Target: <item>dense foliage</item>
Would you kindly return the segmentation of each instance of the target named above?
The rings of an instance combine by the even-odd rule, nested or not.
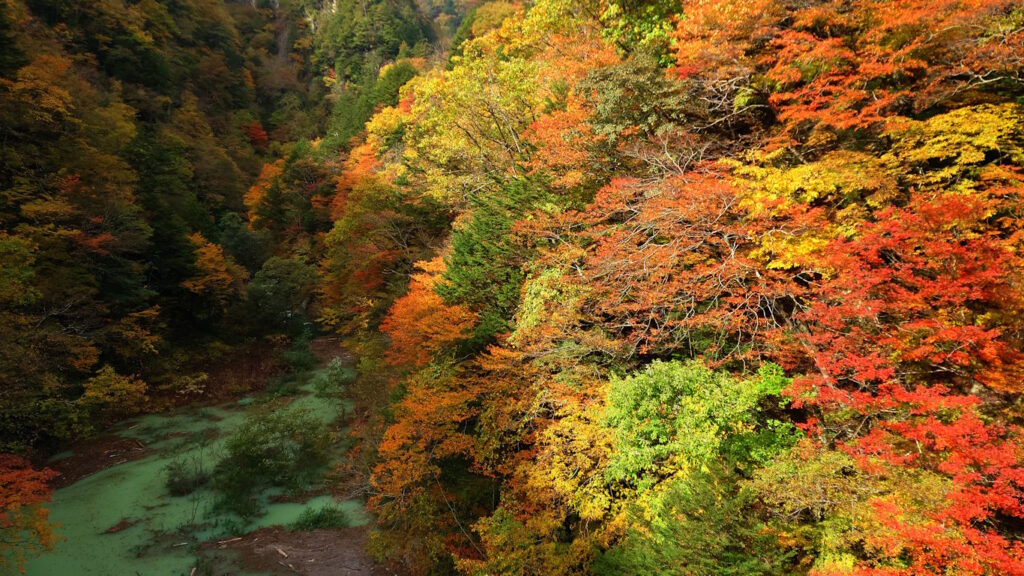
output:
[[[523,9],[498,2],[475,9],[457,32],[449,65],[410,80],[396,105],[376,113],[341,179],[323,290],[327,323],[358,335],[365,369],[353,388],[362,400],[378,527],[370,547],[382,558],[403,564],[414,573],[527,574],[1024,574],[1020,397],[1023,372],[1021,225],[1024,14],[1015,2],[730,1],[624,4],[541,0]],[[390,287],[372,298],[361,289],[392,285],[395,271],[412,274],[407,293],[395,300]],[[448,213],[453,224],[446,235],[423,215]],[[387,208],[367,215],[353,201]]]
[[[238,0],[126,1],[0,0],[0,341],[0,453],[14,452],[42,459],[71,440],[100,431],[122,417],[197,399],[220,398],[254,384],[209,376],[237,358],[287,344],[288,340],[311,331],[323,238],[331,224],[330,209],[314,199],[330,199],[351,138],[380,105],[397,103],[398,88],[424,66],[436,37],[433,17],[411,1],[341,2]],[[53,546],[40,504],[49,492],[24,485],[24,507],[5,515],[1,570],[21,568],[26,552]],[[23,485],[10,483],[0,488],[0,500]]]
[[[44,442],[148,407],[186,333],[237,343],[266,336],[304,339],[315,327],[343,335],[360,362],[354,381],[339,372],[318,388],[351,396],[356,408],[349,475],[365,490],[376,521],[370,552],[414,574],[595,574],[1024,575],[1024,214],[1024,8],[1012,0],[685,0],[649,2],[538,0],[531,3],[283,2],[278,6],[208,2],[75,3],[0,0],[0,109],[4,164],[0,177],[0,332],[16,335],[0,353],[4,442],[15,449]],[[260,446],[303,444],[286,421],[272,421]],[[239,458],[274,463],[279,455],[261,450],[239,450]],[[298,471],[289,459],[284,474],[244,475],[268,483]],[[237,473],[225,463],[214,478],[223,484]]]

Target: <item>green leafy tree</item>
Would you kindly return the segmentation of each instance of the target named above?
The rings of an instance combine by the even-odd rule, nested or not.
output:
[[[607,481],[635,486],[641,490],[651,488],[662,478],[699,471],[720,456],[728,443],[741,436],[754,433],[760,403],[769,397],[777,397],[789,382],[777,365],[764,364],[753,378],[741,380],[723,371],[713,371],[700,361],[678,362],[654,361],[642,371],[623,379],[613,378],[610,385],[606,418],[615,435],[615,448],[606,471]]]
[[[254,330],[281,330],[290,334],[299,334],[308,320],[307,311],[317,284],[318,277],[315,267],[299,258],[290,258],[270,257],[253,277],[246,287],[247,313],[254,324]]]
[[[512,225],[532,209],[539,208],[550,196],[535,182],[523,179],[511,181],[502,187],[500,192],[475,199],[476,206],[467,222],[453,232],[451,253],[446,260],[447,268],[436,290],[446,302],[467,305],[479,314],[480,321],[471,340],[471,346],[480,346],[488,343],[496,334],[511,330],[510,322],[518,305],[520,288],[524,280],[523,266],[528,260],[531,248],[513,234]]]
[[[259,505],[254,497],[259,490],[271,487],[279,487],[296,490],[315,480],[329,462],[335,437],[313,413],[299,409],[263,410],[248,417],[225,443],[225,457],[216,466],[213,473],[213,485],[221,493],[225,507],[244,516],[250,516],[258,511]]]
[[[591,568],[596,576],[628,576],[638,574],[657,574],[667,576],[779,576],[801,573],[800,569],[792,564],[796,552],[780,545],[780,531],[761,519],[755,508],[756,500],[754,492],[743,485],[727,463],[712,463],[706,471],[696,472],[685,480],[672,482],[650,502],[633,506],[630,516],[636,519],[624,540],[598,558]]]

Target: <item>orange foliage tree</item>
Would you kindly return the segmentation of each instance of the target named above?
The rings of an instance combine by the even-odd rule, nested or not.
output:
[[[475,323],[475,315],[463,305],[446,305],[435,291],[435,287],[441,279],[446,267],[444,256],[439,256],[430,261],[418,263],[417,267],[421,272],[412,276],[407,294],[397,299],[382,322],[380,328],[391,339],[387,357],[390,364],[414,368],[422,368],[433,359],[434,355],[468,336]]]
[[[50,500],[52,490],[48,483],[57,474],[49,469],[34,470],[28,462],[17,456],[9,454],[0,454],[0,569],[24,572],[24,564],[29,556],[52,549],[56,545],[57,537],[53,532],[53,526],[48,520],[49,510],[43,505]]]
[[[385,109],[371,124],[376,141],[354,151],[337,198],[335,242],[346,259],[333,273],[377,291],[405,248],[374,218],[425,191],[454,211],[456,258],[428,260],[381,321],[396,401],[379,445],[372,504],[380,513],[378,544],[426,574],[433,559],[448,554],[465,573],[577,573],[594,570],[631,540],[702,531],[721,536],[730,558],[689,558],[657,566],[658,554],[633,556],[623,573],[668,572],[705,563],[741,574],[1023,574],[1024,554],[1017,527],[1024,515],[1024,456],[1017,401],[1024,376],[1024,306],[1021,211],[1024,113],[1021,109],[1024,14],[1014,2],[684,0],[679,17],[651,23],[643,15],[677,13],[660,5],[640,14],[612,2],[575,15],[564,1],[542,0],[476,41],[470,41],[450,72],[432,74],[408,89],[404,108]],[[692,454],[676,453],[644,468],[633,484],[616,483],[611,463],[630,459],[608,415],[607,401],[631,385],[675,385],[675,379],[619,377],[661,360],[700,359],[710,367],[697,397],[728,381],[743,398],[746,374],[767,361],[786,402],[759,406],[723,435],[722,467],[698,466]],[[464,346],[479,296],[502,277],[502,326],[475,348]],[[604,37],[640,25],[653,34],[670,29],[673,43],[664,54],[618,53]],[[485,203],[523,205],[508,182],[524,176],[543,193],[526,209],[501,213],[512,225],[468,227]],[[652,395],[643,427],[677,414],[679,400]],[[481,477],[500,484],[500,496],[480,505],[468,487]]]

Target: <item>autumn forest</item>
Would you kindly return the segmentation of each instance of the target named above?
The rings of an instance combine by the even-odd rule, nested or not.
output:
[[[72,574],[239,574],[822,576],[1024,576],[1024,5],[1012,0],[64,0],[0,0],[0,574]],[[123,498],[124,507],[99,520],[97,507]],[[302,545],[319,553],[300,566]]]

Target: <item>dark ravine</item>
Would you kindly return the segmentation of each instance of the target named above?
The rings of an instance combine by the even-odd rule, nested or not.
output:
[[[366,484],[332,470],[348,458],[349,393],[341,389],[318,390],[315,380],[333,369],[350,379],[355,358],[319,323],[318,266],[333,219],[325,207],[351,142],[378,106],[395,103],[400,85],[438,58],[437,8],[407,0],[192,0],[147,2],[35,0],[0,0],[0,384],[0,476],[26,484],[4,484],[0,493],[0,574],[23,567],[37,575],[240,573],[237,563],[202,543],[295,522],[308,509],[337,505],[348,527],[336,544],[360,570],[373,565],[362,549],[370,519],[362,500],[349,497],[352,483]],[[256,490],[261,512],[247,519],[217,508],[227,480],[213,479],[226,442],[254,410],[269,419],[298,407],[333,439],[329,463],[300,473],[303,485]],[[270,198],[252,198],[264,174],[278,173]],[[28,463],[54,472],[45,486],[34,486]],[[52,490],[48,524],[33,504]]]

